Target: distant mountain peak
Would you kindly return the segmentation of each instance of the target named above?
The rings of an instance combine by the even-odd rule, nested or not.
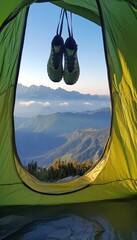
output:
[[[41,85],[40,86],[32,85],[28,87],[23,85],[20,82],[17,86],[16,98],[19,99],[27,99],[34,100],[39,99],[44,100],[42,99],[55,100],[62,100],[66,99],[70,100],[77,100],[81,99],[86,100],[109,100],[109,96],[107,95],[100,95],[94,94],[96,95],[84,94],[80,93],[77,91],[68,91],[60,87],[56,89],[53,89],[49,87]]]

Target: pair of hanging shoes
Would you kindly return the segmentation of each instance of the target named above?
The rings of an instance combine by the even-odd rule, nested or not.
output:
[[[63,39],[60,35],[56,35],[53,39],[51,45],[51,51],[47,66],[47,70],[49,78],[54,82],[58,82],[61,81],[62,77],[63,77],[66,84],[71,85],[77,82],[80,72],[78,59],[77,54],[77,45],[73,37],[68,37],[64,43]],[[63,54],[64,56],[64,69],[63,66]]]
[[[60,82],[63,77],[65,82],[65,83],[69,85],[76,83],[79,77],[80,71],[78,59],[77,54],[77,45],[73,37],[72,22],[72,13],[71,16],[71,31],[70,29],[68,20],[67,11],[62,9],[61,8],[61,12],[59,22],[57,27],[57,31],[56,35],[53,39],[51,45],[51,50],[49,59],[47,65],[47,70],[49,78],[54,82]],[[64,14],[66,17],[67,22],[69,37],[66,39],[65,44],[63,39],[61,36],[63,26]],[[63,65],[63,55],[64,57],[64,68]]]

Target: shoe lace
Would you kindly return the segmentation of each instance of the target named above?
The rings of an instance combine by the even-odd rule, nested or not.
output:
[[[57,69],[58,68],[60,63],[61,55],[60,53],[55,53],[57,52],[53,51],[52,61],[53,61],[54,68]]]
[[[74,63],[75,59],[74,55],[70,56],[67,56],[66,60],[67,62],[68,71],[71,72],[73,71],[74,67]]]

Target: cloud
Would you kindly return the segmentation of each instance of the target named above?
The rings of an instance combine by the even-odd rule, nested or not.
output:
[[[68,106],[70,104],[67,102],[63,102],[58,104],[61,106]]]
[[[87,105],[93,106],[92,105],[94,104],[90,102],[85,102],[82,104]]]
[[[22,101],[18,103],[22,106],[30,106],[35,104],[37,102],[33,101]]]
[[[50,103],[48,102],[35,102],[38,104],[43,105],[41,106],[46,107],[50,106]]]
[[[46,107],[50,106],[50,103],[48,102],[44,102],[30,101],[22,101],[18,103],[20,104],[19,105],[28,107],[34,105],[40,105],[44,107]]]

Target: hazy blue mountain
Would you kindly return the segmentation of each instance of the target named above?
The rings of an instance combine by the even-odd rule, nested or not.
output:
[[[55,90],[48,87],[42,85],[38,86],[32,85],[29,87],[21,85],[23,84],[18,84],[17,88],[16,97],[18,101],[18,99],[33,100],[39,100],[37,99],[46,100],[55,100],[53,99],[60,100],[71,100],[77,100],[81,99],[86,100],[109,100],[109,96],[103,95],[98,95],[82,94],[76,91],[67,91],[61,88],[59,88]]]
[[[75,129],[84,128],[91,128],[89,127],[96,128],[107,128],[110,124],[111,113],[109,108],[104,108],[106,109],[102,109],[94,111],[89,111],[78,113],[73,113],[69,112],[63,113],[57,113],[49,115],[39,115],[31,118],[27,118],[24,122],[24,118],[20,125],[18,124],[17,128],[16,126],[16,131],[31,132],[48,133],[52,133],[57,135],[74,131]],[[16,125],[16,117],[15,119],[15,127]],[[19,123],[19,117],[18,119],[17,117],[18,121]]]
[[[73,132],[77,131],[76,135],[78,136],[72,143],[72,148],[74,151],[74,145],[78,151],[78,149],[82,149],[82,144],[85,149],[86,144],[87,146],[91,136],[97,137],[98,132],[103,128],[109,128],[110,124],[111,115],[110,113],[110,109],[107,108],[94,111],[89,111],[78,113],[73,113],[69,112],[65,113],[58,113],[46,116],[42,115],[37,116],[32,118],[19,118],[15,117],[16,141],[18,152],[21,159],[24,162],[25,159],[31,159],[37,156],[43,156],[41,155],[48,156],[45,158],[50,160],[54,158],[50,151],[54,149],[54,152],[58,151],[64,153],[64,149],[71,149],[70,139],[72,139],[72,136],[68,141],[68,135]],[[87,140],[82,134],[84,134],[81,130],[79,136],[78,134],[79,129],[84,129],[85,128],[96,129],[96,136],[94,131],[92,131],[92,135],[90,136],[92,130],[88,131],[84,132],[87,136]],[[89,154],[80,151],[82,155],[78,157],[77,155],[78,160],[81,161],[82,156],[90,156],[90,148],[86,150],[89,151]],[[92,150],[92,155],[94,150],[100,151],[99,147]],[[85,142],[81,142],[81,139],[85,139]],[[74,155],[72,152],[72,155],[76,156],[76,152]],[[44,155],[47,153],[49,155]],[[61,147],[61,150],[58,148]],[[102,134],[102,132],[99,133]],[[100,141],[99,144],[100,147]],[[79,147],[76,146],[79,145]]]
[[[16,99],[14,111],[15,116],[22,117],[30,117],[38,115],[47,115],[59,112],[80,112],[90,110],[95,110],[101,108],[110,107],[110,97],[106,95],[98,95],[82,94],[76,91],[67,91],[61,88],[59,88],[55,90],[45,86],[37,86],[33,85],[29,87],[23,86],[22,84],[18,84],[17,89],[16,95]]]

